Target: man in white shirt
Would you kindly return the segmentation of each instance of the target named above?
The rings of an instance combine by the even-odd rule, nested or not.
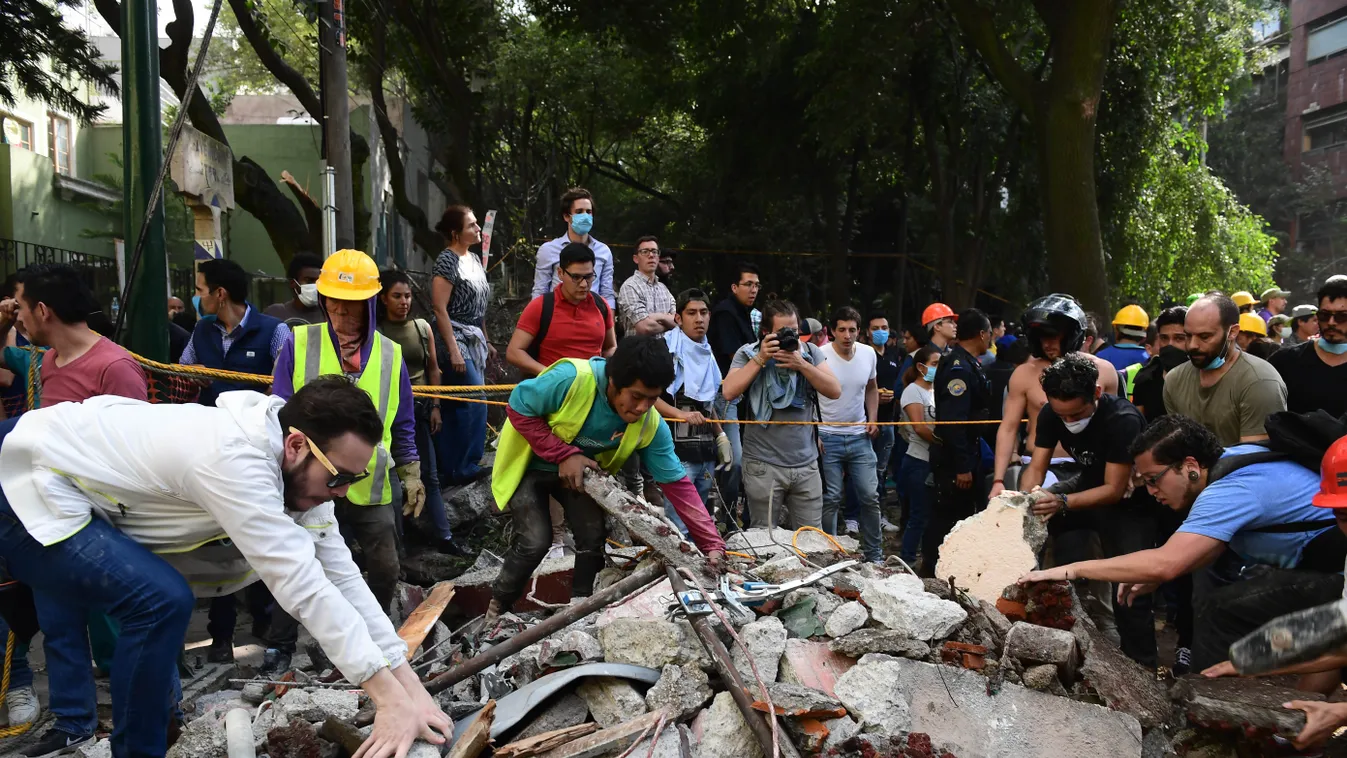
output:
[[[595,254],[594,272],[596,276],[592,291],[607,302],[610,309],[617,308],[613,286],[613,259],[611,249],[590,234],[595,219],[592,194],[584,188],[576,187],[566,191],[560,199],[563,218],[568,226],[566,232],[558,238],[543,243],[538,250],[536,258],[535,275],[531,297],[540,297],[552,291],[561,281],[558,265],[562,249],[569,243],[582,243],[591,248]]]
[[[379,708],[365,757],[402,757],[417,737],[441,744],[453,728],[406,663],[406,648],[360,575],[337,528],[332,501],[363,476],[384,427],[368,395],[340,376],[311,381],[288,401],[249,391],[223,393],[214,408],[197,405],[152,405],[125,398],[105,396],[34,411],[0,425],[0,552],[13,578],[80,610],[105,612],[121,625],[113,666],[113,756],[162,756],[165,750],[176,663],[197,593],[206,598],[232,593],[261,578],[281,607],[302,621],[350,683],[362,687]],[[173,430],[192,429],[202,444],[183,445]]]
[[[821,349],[841,386],[841,395],[835,400],[821,395],[819,401],[822,425],[819,433],[824,477],[823,529],[836,535],[840,509],[845,498],[844,475],[852,479],[860,502],[859,517],[861,548],[867,561],[883,562],[880,515],[877,488],[878,464],[871,440],[880,431],[875,422],[878,413],[877,356],[873,347],[858,342],[862,317],[856,309],[846,305],[835,312],[832,321],[834,339]]]

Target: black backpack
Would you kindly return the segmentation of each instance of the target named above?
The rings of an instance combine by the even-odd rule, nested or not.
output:
[[[535,360],[539,360],[541,345],[548,333],[555,306],[555,290],[546,292],[542,297],[542,311],[540,315],[539,327],[538,331],[526,352]],[[590,295],[598,308],[605,323],[608,319],[608,303],[591,290]]]
[[[1287,411],[1270,414],[1264,425],[1270,439],[1264,442],[1248,443],[1264,448],[1256,452],[1227,456],[1221,459],[1208,471],[1209,484],[1247,466],[1267,462],[1289,460],[1317,473],[1321,470],[1322,459],[1328,449],[1336,440],[1347,435],[1347,414],[1339,420],[1321,409],[1308,413],[1298,414]],[[1252,530],[1261,533],[1287,533],[1312,531],[1337,525],[1336,517],[1268,526]]]

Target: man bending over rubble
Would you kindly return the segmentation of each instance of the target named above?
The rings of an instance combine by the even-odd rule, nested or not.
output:
[[[520,382],[509,396],[508,421],[502,431],[493,470],[492,491],[498,508],[511,510],[515,535],[494,585],[486,620],[488,624],[522,596],[526,583],[547,552],[552,540],[548,495],[561,502],[577,544],[571,596],[580,597],[592,594],[595,577],[603,567],[606,532],[603,509],[583,491],[584,470],[615,472],[636,452],[682,520],[696,545],[706,554],[713,569],[722,566],[725,546],[676,454],[671,432],[653,405],[675,378],[674,358],[660,337],[633,336],[623,339],[610,359],[560,359],[537,377]]]
[[[282,609],[298,617],[349,681],[362,687],[378,708],[373,732],[356,758],[401,758],[417,737],[440,744],[453,728],[406,663],[406,648],[363,580],[336,526],[332,500],[369,474],[366,467],[384,427],[369,395],[341,376],[313,379],[287,401],[250,391],[223,392],[214,408],[198,405],[156,405],[108,395],[34,411],[0,425],[0,552],[12,577],[78,610],[106,612],[121,625],[112,670],[113,716],[112,753],[117,758],[164,756],[179,655],[196,595],[226,596],[261,578]],[[199,444],[183,445],[173,430],[193,429]]]
[[[1160,504],[1188,513],[1175,534],[1159,547],[1101,560],[1084,561],[1026,574],[1020,582],[1093,579],[1119,584],[1117,601],[1130,605],[1135,597],[1151,592],[1161,583],[1195,572],[1193,668],[1203,669],[1226,659],[1229,645],[1275,617],[1341,598],[1346,537],[1311,503],[1320,489],[1320,474],[1290,460],[1272,459],[1265,447],[1240,444],[1224,450],[1213,433],[1191,418],[1171,414],[1155,420],[1130,446],[1136,472]]]

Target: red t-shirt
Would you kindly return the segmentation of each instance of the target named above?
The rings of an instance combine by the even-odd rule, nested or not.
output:
[[[46,408],[62,402],[80,402],[97,395],[118,395],[144,401],[148,400],[146,377],[141,368],[126,350],[106,338],[100,338],[87,352],[65,365],[57,367],[57,351],[53,348],[44,354],[41,367],[42,390],[41,407]]]
[[[554,291],[554,307],[547,333],[538,348],[538,361],[546,367],[563,358],[589,359],[601,355],[607,330],[614,327],[612,309],[606,309],[606,314],[600,311],[592,294],[578,305],[573,304],[566,300],[559,285]],[[540,330],[543,295],[530,300],[520,318],[516,328],[536,336]]]

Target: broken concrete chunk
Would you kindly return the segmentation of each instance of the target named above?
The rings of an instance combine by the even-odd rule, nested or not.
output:
[[[870,609],[873,618],[888,628],[902,633],[911,638],[925,640],[947,637],[967,619],[967,612],[956,603],[940,599],[923,591],[919,579],[906,575],[868,581],[860,597]]]
[[[755,572],[762,581],[773,583],[784,583],[807,576],[812,571],[795,555],[785,555],[769,562],[756,569]]]
[[[848,716],[836,719],[826,720],[822,723],[829,730],[829,734],[824,743],[823,750],[829,753],[859,735],[862,730],[862,725]]]
[[[825,626],[825,630],[828,636],[834,638],[842,637],[864,626],[869,619],[869,612],[862,604],[856,601],[850,601],[843,604],[829,617]]]
[[[795,639],[787,639],[785,648],[785,652],[781,659],[779,677],[781,681],[799,685],[823,692],[831,696],[835,696],[834,687],[838,677],[854,665],[856,661],[830,650],[827,643]]]
[[[599,629],[599,639],[605,661],[612,663],[626,663],[659,669],[668,664],[678,665],[689,662],[695,662],[699,665],[709,665],[709,660],[694,638],[689,639],[690,625],[686,630],[676,623],[656,618],[617,618]]]
[[[762,750],[755,736],[728,692],[720,692],[715,697],[710,707],[699,718],[701,730],[698,751],[699,758],[764,758]]]
[[[794,717],[822,718],[831,719],[845,715],[845,707],[841,701],[820,691],[803,686],[786,682],[775,682],[768,685],[768,692],[771,697],[773,706],[779,714]],[[761,695],[755,686],[749,688],[749,693],[754,701],[761,701]],[[765,710],[765,702],[760,710]]]
[[[192,721],[183,730],[178,740],[166,753],[166,758],[225,758],[227,751],[227,740],[225,732],[224,713],[215,712]]]
[[[738,632],[749,652],[764,683],[776,681],[781,657],[785,651],[787,632],[781,620],[772,616],[767,616],[745,625]],[[736,644],[731,651],[733,664],[746,684],[756,681],[752,666],[750,666],[742,648]]]
[[[561,640],[561,650],[575,653],[582,662],[594,661],[603,659],[603,649],[598,640],[592,635],[586,632],[578,630],[571,630],[564,633]]]
[[[888,685],[902,691],[912,720],[907,731],[928,734],[933,744],[943,745],[960,758],[1139,758],[1142,735],[1139,723],[1131,716],[1101,707],[1041,693],[1010,683],[1003,684],[999,695],[987,695],[988,679],[977,672],[946,666],[893,658],[897,675]]]
[[[851,714],[861,722],[863,731],[890,737],[909,730],[911,716],[902,688],[901,669],[896,658],[869,653],[838,679],[835,686],[835,694]]]
[[[937,576],[943,578],[953,577],[957,586],[966,590],[974,597],[994,603],[1005,587],[1037,567],[1037,557],[1047,536],[1045,522],[1031,513],[1029,496],[1019,493],[1005,493],[991,499],[986,509],[956,524],[941,545],[935,571]]]
[[[692,718],[710,701],[714,693],[710,687],[707,674],[697,665],[676,666],[671,664],[663,667],[659,681],[646,692],[646,703],[650,710],[664,709],[675,721],[684,721]]]
[[[817,610],[818,601],[822,595],[810,594],[797,599],[794,603],[774,614],[782,621],[789,637],[805,639],[821,635],[825,632],[826,628],[825,622]]]
[[[576,726],[585,722],[588,717],[588,707],[585,702],[578,694],[566,693],[557,698],[554,702],[533,719],[529,724],[514,737],[516,742],[549,732]]]
[[[646,713],[646,701],[627,680],[610,677],[593,677],[586,680],[576,688],[576,692],[585,702],[591,715],[600,726],[605,728],[612,727],[630,720],[635,716]]]
[[[1182,707],[1191,723],[1215,729],[1269,732],[1292,738],[1304,728],[1306,719],[1303,711],[1283,708],[1282,704],[1292,700],[1323,701],[1323,695],[1282,687],[1264,679],[1186,677],[1176,684],[1171,693],[1182,701]]]
[[[777,722],[782,725],[794,744],[806,755],[817,755],[822,752],[829,736],[830,731],[821,720],[813,718],[787,718]]]
[[[871,653],[880,653],[918,660],[924,659],[931,653],[927,643],[909,638],[903,633],[890,630],[865,628],[857,630],[848,635],[831,641],[828,645],[832,651],[855,658]]]
[[[1016,622],[1005,637],[1004,654],[1029,664],[1051,664],[1061,667],[1063,674],[1069,677],[1073,675],[1079,663],[1080,655],[1074,635],[1070,632],[1039,626],[1025,622]]]
[[[1064,697],[1068,696],[1058,677],[1058,666],[1049,664],[1026,667],[1022,677],[1023,685],[1031,689]]]
[[[1011,621],[991,602],[984,600],[978,600],[978,609],[986,620],[994,632],[999,638],[1004,639],[1005,635],[1009,632],[1011,625]]]
[[[634,746],[630,754],[639,758],[682,758],[686,746],[678,725],[673,723],[667,723],[658,735],[645,738]],[[656,742],[652,750],[652,741]]]

